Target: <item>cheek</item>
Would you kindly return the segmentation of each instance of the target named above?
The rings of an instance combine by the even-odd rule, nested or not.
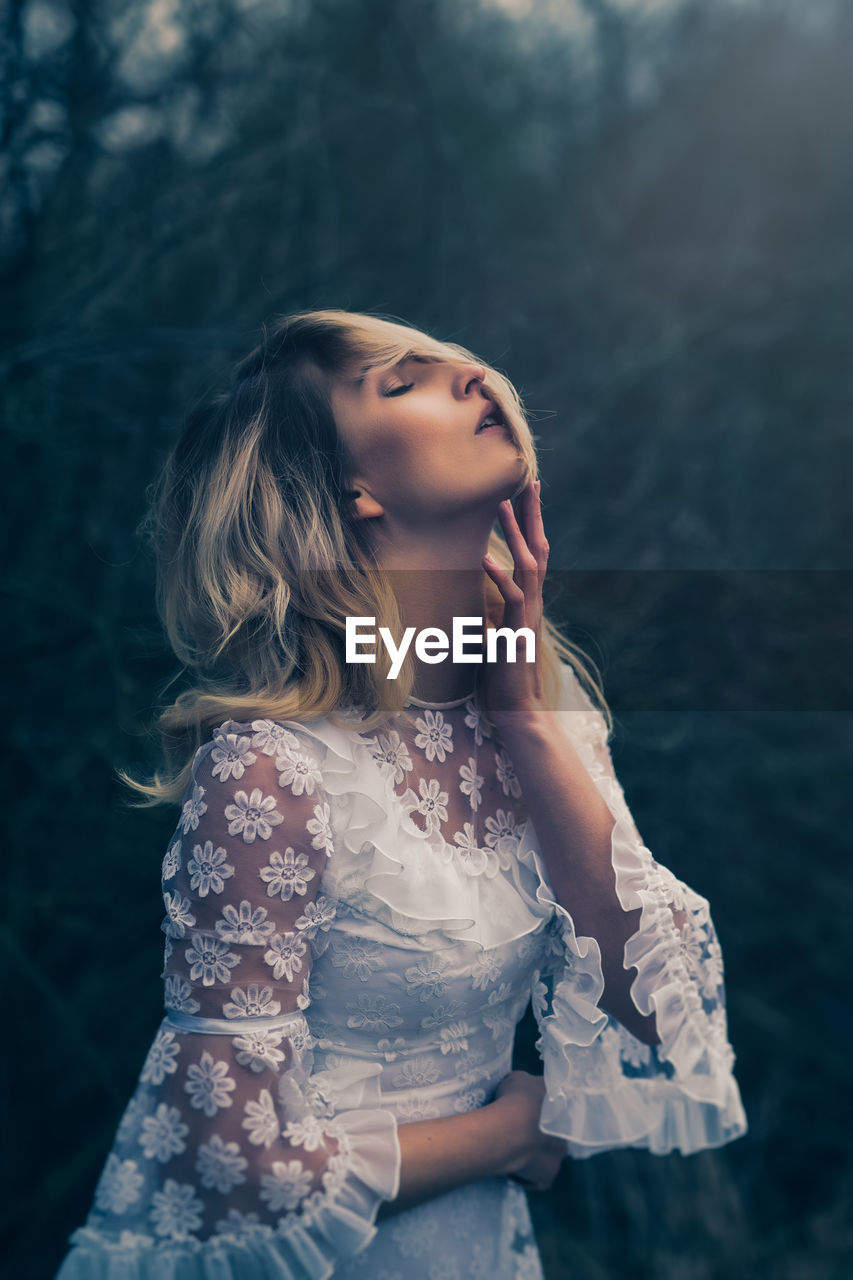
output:
[[[368,466],[374,474],[380,474],[403,485],[438,468],[446,468],[453,460],[446,441],[442,441],[438,433],[427,428],[409,432],[401,430],[382,434],[370,441],[365,457]]]
[[[390,476],[403,474],[410,465],[410,447],[405,440],[398,435],[376,433],[378,434],[367,442],[362,454],[365,470],[372,476],[383,480]]]

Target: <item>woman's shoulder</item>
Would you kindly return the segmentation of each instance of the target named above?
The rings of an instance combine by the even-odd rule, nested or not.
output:
[[[250,750],[271,758],[309,747],[312,743],[328,736],[359,737],[358,721],[348,708],[346,714],[351,718],[346,722],[338,722],[344,713],[336,711],[334,716],[325,716],[303,721],[290,719],[256,718],[245,720],[230,718],[207,728],[207,736],[200,749],[221,747],[224,742],[232,746],[239,743],[242,751],[246,752]]]
[[[222,780],[273,776],[290,782],[302,776],[311,776],[319,785],[327,773],[353,775],[367,766],[369,738],[358,731],[359,720],[350,708],[346,708],[347,718],[339,721],[339,713],[303,721],[256,718],[249,720],[228,719],[209,728],[206,739],[197,750],[193,762],[193,777],[202,770]]]

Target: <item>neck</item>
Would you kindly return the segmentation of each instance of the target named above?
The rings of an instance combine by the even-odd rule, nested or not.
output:
[[[390,571],[389,575],[396,595],[404,628],[415,627],[415,634],[428,627],[438,628],[445,633],[452,645],[454,618],[467,617],[485,619],[485,576],[483,570],[418,570]],[[426,701],[451,701],[470,693],[476,683],[478,668],[474,663],[453,662],[452,651],[439,663],[427,663],[418,658],[413,643],[411,650],[415,667],[414,695]],[[477,646],[469,642],[465,647],[468,654],[476,654]],[[476,632],[477,628],[472,623],[468,628],[469,632]]]
[[[452,643],[453,618],[469,617],[481,619],[485,631],[487,578],[480,562],[487,548],[495,513],[489,512],[466,524],[449,521],[439,530],[432,529],[428,539],[418,541],[417,547],[398,538],[386,537],[380,542],[377,559],[386,571],[397,599],[404,628],[414,626],[417,633],[427,627],[440,628]],[[473,663],[454,663],[451,652],[439,663],[426,663],[417,657],[413,642],[411,648],[416,674],[412,694],[425,701],[442,702],[461,698],[472,691],[477,681],[478,665]],[[476,644],[466,643],[466,654],[477,654]],[[472,624],[468,630],[475,633],[477,628]]]

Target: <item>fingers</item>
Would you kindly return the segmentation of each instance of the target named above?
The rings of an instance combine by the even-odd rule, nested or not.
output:
[[[542,612],[542,590],[546,574],[549,548],[544,531],[538,485],[531,482],[525,489],[521,505],[524,534],[510,502],[501,503],[499,513],[502,529],[516,566],[514,580],[524,591],[531,626],[538,628]]]
[[[518,504],[521,517],[521,527],[526,544],[537,565],[538,585],[540,592],[545,579],[549,549],[542,518],[540,492],[540,482],[528,483]]]
[[[507,624],[512,623],[517,627],[524,624],[525,608],[525,596],[521,587],[514,581],[513,570],[501,568],[487,553],[483,558],[483,566],[500,590],[505,602],[505,620]]]
[[[500,504],[498,511],[499,517],[506,541],[513,555],[518,570],[525,571],[536,571],[538,567],[536,560],[523,535],[511,503],[507,499]],[[529,495],[529,486],[525,493],[525,501]]]
[[[499,508],[499,517],[503,532],[514,561],[513,580],[522,589],[528,609],[528,615],[532,620],[531,625],[535,625],[538,585],[538,566],[525,541],[510,502],[502,502]]]
[[[542,589],[546,573],[549,548],[544,532],[538,483],[529,482],[524,491],[521,506],[524,533],[509,500],[502,502],[499,508],[499,518],[506,542],[514,561],[514,569],[503,569],[487,554],[483,559],[483,567],[498,587],[505,601],[505,624],[517,629],[521,626],[528,626],[538,635],[543,613]],[[543,694],[538,653],[533,675],[535,689],[534,696],[539,700]]]
[[[536,560],[538,568],[538,581],[540,593],[546,576],[548,556],[550,548],[545,535],[541,509],[540,483],[536,482],[535,486],[529,486],[525,494],[525,531],[530,549]]]

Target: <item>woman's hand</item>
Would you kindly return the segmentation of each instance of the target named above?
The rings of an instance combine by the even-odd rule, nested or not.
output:
[[[499,516],[506,541],[514,559],[514,570],[500,568],[488,554],[483,557],[483,567],[500,590],[505,602],[503,626],[515,630],[527,626],[535,635],[536,663],[526,663],[526,644],[523,636],[516,648],[516,662],[506,661],[506,645],[502,641],[498,646],[498,662],[486,664],[483,684],[485,701],[491,718],[497,723],[503,714],[513,718],[542,708],[537,704],[542,695],[539,654],[540,632],[543,613],[542,592],[549,550],[542,523],[539,483],[530,482],[522,493],[520,504],[522,526],[518,521],[510,501],[501,502]]]
[[[551,1186],[567,1153],[565,1140],[541,1133],[539,1122],[545,1091],[544,1078],[522,1071],[511,1071],[497,1086],[494,1102],[504,1108],[516,1139],[516,1148],[508,1163],[506,1172],[510,1178],[530,1190],[545,1191]]]

